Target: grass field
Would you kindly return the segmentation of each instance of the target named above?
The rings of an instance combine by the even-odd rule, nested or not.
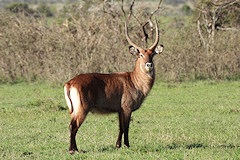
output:
[[[213,159],[240,159],[240,82],[225,82],[206,81],[192,83],[188,82],[180,84],[174,83],[163,83],[157,82],[149,95],[139,110],[133,113],[132,120],[130,126],[130,148],[115,149],[115,144],[118,133],[118,124],[117,115],[113,114],[109,115],[95,115],[90,113],[77,134],[77,143],[80,153],[73,155],[68,155],[69,139],[69,132],[68,127],[70,119],[64,98],[63,91],[63,87],[49,84],[50,83],[19,83],[11,85],[5,84],[0,84],[0,159],[105,159]]]

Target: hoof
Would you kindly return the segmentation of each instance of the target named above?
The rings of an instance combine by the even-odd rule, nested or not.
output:
[[[69,154],[73,155],[74,154],[78,154],[79,153],[78,150],[71,150],[70,149]]]
[[[73,155],[74,153],[74,151],[72,150],[68,152],[70,153],[68,154]]]
[[[121,148],[121,144],[116,144],[116,148]]]
[[[116,146],[116,148],[121,148],[121,142],[119,141],[117,141]]]
[[[124,144],[125,149],[126,148],[129,148],[131,146]]]

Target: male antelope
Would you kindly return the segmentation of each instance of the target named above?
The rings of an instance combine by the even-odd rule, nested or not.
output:
[[[138,56],[136,63],[134,72],[124,72],[108,74],[91,73],[89,74],[81,74],[66,83],[64,86],[65,99],[66,99],[68,107],[70,111],[71,118],[71,122],[69,126],[70,130],[70,145],[69,152],[72,153],[75,151],[78,151],[75,138],[78,129],[81,125],[86,117],[89,111],[101,113],[112,113],[117,112],[119,116],[119,125],[120,129],[116,145],[119,149],[121,146],[122,134],[124,134],[124,142],[125,146],[129,147],[129,141],[128,137],[129,125],[131,113],[139,108],[151,89],[154,83],[155,78],[155,74],[154,65],[152,60],[155,55],[161,53],[163,49],[162,45],[157,47],[159,39],[159,32],[158,27],[156,22],[156,38],[154,44],[150,48],[146,50],[139,47],[132,42],[129,37],[127,28],[127,24],[125,22],[125,33],[127,41],[132,45],[129,48],[131,53]]]

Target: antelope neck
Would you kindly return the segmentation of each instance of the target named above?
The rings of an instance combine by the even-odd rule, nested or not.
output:
[[[132,73],[131,71],[131,78],[134,85],[136,89],[137,89],[142,92],[145,96],[148,94],[152,87],[154,83],[155,79],[155,73],[154,69],[150,72],[152,72],[151,75],[144,72],[140,67],[140,64],[138,60],[136,63],[135,69]]]

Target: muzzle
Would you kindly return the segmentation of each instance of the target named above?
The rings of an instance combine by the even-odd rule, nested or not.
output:
[[[153,63],[147,62],[145,65],[145,69],[149,72],[151,72],[153,69]]]

